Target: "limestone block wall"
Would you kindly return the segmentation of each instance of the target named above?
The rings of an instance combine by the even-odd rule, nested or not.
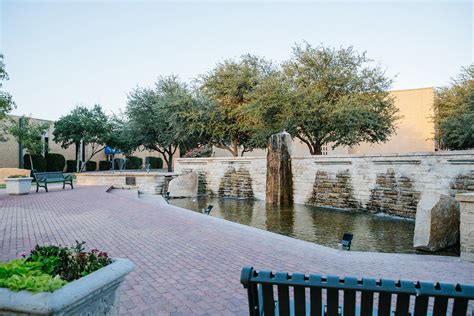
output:
[[[266,168],[266,159],[262,157],[240,157],[236,158],[180,158],[175,160],[175,172],[180,173],[184,173],[194,171],[198,173],[199,179],[199,192],[215,196],[242,198],[255,198],[261,200],[265,200]]]
[[[373,212],[382,212],[405,217],[414,218],[418,201],[422,191],[433,191],[453,196],[457,193],[474,191],[474,150],[428,153],[416,153],[400,155],[385,155],[361,156],[353,155],[292,157],[293,186],[295,203],[310,204],[318,206],[366,210]],[[266,164],[266,157],[240,157],[238,158],[181,158],[175,160],[175,172],[181,173],[196,171],[200,176],[201,191],[219,196],[238,197],[243,198],[252,196],[248,194],[233,193],[228,184],[227,194],[219,193],[221,184],[231,173],[249,174],[254,199],[265,200]],[[243,176],[240,183],[245,182]],[[239,179],[233,181],[239,184]]]
[[[461,258],[468,261],[474,262],[474,193],[462,193],[464,194],[459,194],[455,197],[460,203],[460,242]]]

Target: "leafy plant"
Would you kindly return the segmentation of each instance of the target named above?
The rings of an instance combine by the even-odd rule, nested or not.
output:
[[[12,175],[8,176],[8,178],[26,178],[29,176],[23,175]]]
[[[25,259],[13,260],[9,262],[4,262],[0,263],[0,287],[6,287],[13,291],[27,290],[34,293],[43,292],[52,292],[68,283],[62,279],[61,279],[59,275],[53,276],[44,272],[43,269],[44,268],[43,263],[33,261],[29,262]]]

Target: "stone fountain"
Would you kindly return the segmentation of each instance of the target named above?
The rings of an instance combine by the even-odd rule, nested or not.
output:
[[[266,195],[266,203],[277,205],[291,205],[293,202],[293,186],[291,160],[291,135],[284,131],[279,133],[275,134],[270,137],[267,153]]]

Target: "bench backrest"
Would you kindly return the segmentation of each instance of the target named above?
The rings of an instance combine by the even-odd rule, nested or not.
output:
[[[35,172],[34,174],[36,179],[41,179],[56,181],[60,181],[64,180],[64,176],[63,172],[59,172],[61,171],[57,172]]]
[[[378,280],[367,278],[359,279],[352,277],[340,278],[336,276],[305,275],[301,273],[273,273],[269,271],[256,271],[251,267],[244,267],[241,273],[241,282],[248,292],[249,310],[250,315],[288,315],[292,314],[299,315],[355,315],[358,309],[357,315],[373,315],[375,310],[377,315],[392,315],[391,310],[393,310],[395,315],[412,315],[419,316],[428,314],[428,305],[430,298],[434,299],[433,315],[446,315],[448,308],[448,300],[454,301],[448,314],[457,316],[466,315],[469,301],[474,300],[474,285],[469,285],[405,281],[396,281],[385,279]],[[396,294],[396,303],[392,309],[392,294]],[[374,293],[378,300],[378,306],[374,306]],[[413,295],[415,304],[410,304],[410,300]],[[343,302],[338,302],[343,292]],[[309,297],[306,293],[309,288]]]

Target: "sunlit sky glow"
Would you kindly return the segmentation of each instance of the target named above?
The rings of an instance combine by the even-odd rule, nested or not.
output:
[[[384,68],[389,76],[396,76],[393,89],[406,89],[444,85],[465,66],[473,62],[472,18],[473,7],[471,2],[374,2],[320,2],[274,3],[270,1],[258,2],[170,2],[144,1],[101,2],[87,1],[78,2],[64,1],[42,2],[0,1],[0,50],[4,55],[10,79],[3,87],[12,94],[19,108],[12,112],[47,119],[57,119],[78,104],[91,105],[98,102],[109,112],[117,112],[126,105],[127,93],[136,86],[150,86],[159,75],[175,74],[189,82],[200,74],[210,70],[217,62],[251,52],[279,63],[290,57],[293,44],[304,40],[314,45],[321,44],[337,47],[353,45],[358,51],[364,51]]]

